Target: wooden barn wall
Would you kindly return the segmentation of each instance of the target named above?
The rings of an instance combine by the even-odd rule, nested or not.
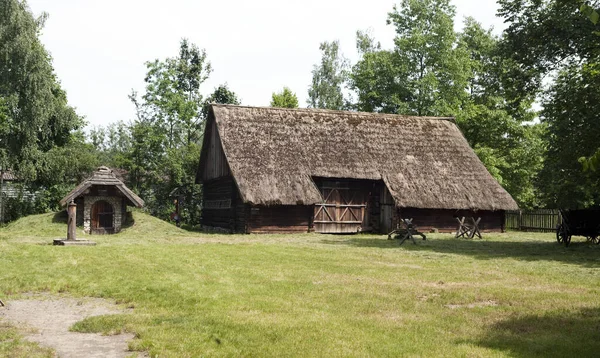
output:
[[[380,212],[379,220],[380,226],[378,232],[383,233],[388,233],[395,229],[397,225],[396,206],[395,202],[385,184],[382,181],[379,188],[380,198],[380,204],[379,202]]]
[[[247,213],[249,216],[247,222],[247,232],[252,233],[288,233],[307,232],[312,231],[313,225],[312,220],[313,210],[313,206],[295,205],[289,205],[267,207],[263,206],[253,206],[247,205]]]
[[[504,229],[504,223],[505,211],[481,211],[475,212],[465,210],[423,209],[407,208],[399,208],[399,214],[401,218],[413,218],[413,222],[421,232],[428,232],[435,228],[440,232],[450,233],[457,231],[458,223],[455,217],[466,217],[469,221],[471,217],[477,218],[481,216],[479,227],[482,232],[502,232]]]
[[[207,147],[203,148],[202,156],[206,156],[203,162],[202,175],[202,182],[207,181],[222,177],[229,176],[229,169],[218,132],[215,121],[212,119],[206,133],[209,138]]]
[[[201,223],[205,226],[223,228],[228,230],[232,230],[235,219],[235,212],[233,209],[232,200],[235,185],[231,177],[227,177],[216,180],[208,181],[203,183],[203,206],[201,214]]]

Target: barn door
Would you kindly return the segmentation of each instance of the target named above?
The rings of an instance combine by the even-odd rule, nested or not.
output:
[[[350,185],[353,183],[335,181],[324,181],[319,189],[325,202],[315,205],[314,223],[316,232],[325,233],[353,233],[361,231],[365,216],[367,195],[363,189],[358,185]]]

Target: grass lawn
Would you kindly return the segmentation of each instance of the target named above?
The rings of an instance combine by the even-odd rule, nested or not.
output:
[[[0,230],[0,298],[9,302],[24,293],[41,291],[107,298],[134,309],[129,314],[95,317],[76,324],[72,329],[84,332],[132,331],[137,337],[130,345],[131,350],[143,350],[160,357],[237,356],[479,356],[544,357],[597,356],[600,351],[600,247],[575,236],[569,249],[557,244],[553,234],[514,233],[485,235],[483,240],[454,239],[451,235],[435,234],[415,245],[407,241],[403,246],[376,235],[337,236],[312,234],[294,235],[210,235],[186,231],[137,212],[134,225],[116,236],[95,236],[96,247],[51,247],[51,240],[66,235],[66,225],[52,213],[28,217]],[[50,356],[49,351],[21,340],[17,331],[0,321],[0,356]]]

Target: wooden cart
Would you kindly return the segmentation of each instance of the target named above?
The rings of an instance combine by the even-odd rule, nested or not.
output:
[[[556,230],[556,238],[559,243],[564,243],[566,247],[570,244],[572,236],[582,236],[586,237],[588,241],[596,244],[600,244],[600,209],[580,209],[578,210],[560,210],[562,220],[561,221]]]

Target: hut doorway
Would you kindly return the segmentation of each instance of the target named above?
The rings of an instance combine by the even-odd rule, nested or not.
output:
[[[92,233],[101,234],[110,233],[114,232],[113,220],[114,214],[114,210],[112,205],[106,201],[102,200],[96,202],[92,205],[91,228]]]

